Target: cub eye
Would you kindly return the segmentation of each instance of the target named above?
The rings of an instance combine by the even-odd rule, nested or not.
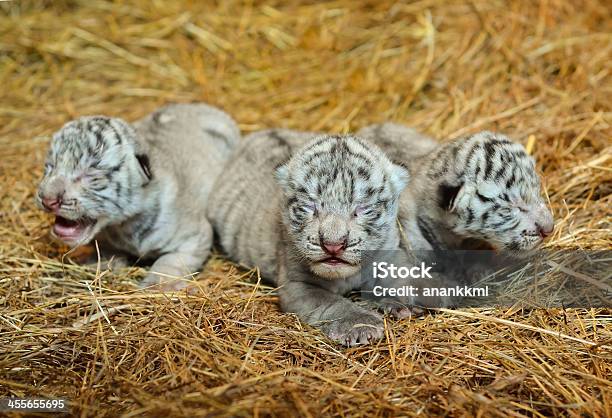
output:
[[[94,183],[98,183],[105,182],[108,180],[107,179],[102,171],[98,170],[89,170],[77,176],[77,180],[85,180],[88,184]]]
[[[527,213],[530,211],[524,207],[520,206],[518,206],[519,211],[523,213]]]
[[[499,215],[511,216],[515,213],[512,207],[508,206],[498,206],[496,209],[494,206],[493,210]]]
[[[356,207],[353,213],[353,216],[356,217],[362,216],[366,216],[372,213],[373,208],[370,206],[365,205],[361,205]]]
[[[306,215],[311,215],[316,216],[317,211],[316,209],[316,205],[313,203],[297,203],[291,207],[291,212],[292,212],[294,216],[299,217]]]
[[[481,193],[478,191],[476,191],[476,196],[483,202],[491,202],[494,200],[492,196],[491,197]]]
[[[316,206],[314,202],[308,202],[300,205],[299,208],[304,212],[311,213],[315,213],[316,211]]]

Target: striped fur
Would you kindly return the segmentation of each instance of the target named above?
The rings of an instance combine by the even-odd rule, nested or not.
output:
[[[278,185],[274,179],[275,168],[288,161],[292,154],[312,138],[313,134],[277,129],[257,132],[246,136],[239,147],[234,151],[223,172],[217,179],[210,196],[208,207],[208,216],[219,239],[222,249],[235,261],[249,267],[256,266],[260,269],[262,276],[273,283],[276,283],[276,252],[280,234],[280,222],[281,194]]]
[[[361,343],[382,337],[383,321],[378,313],[363,308],[343,297],[345,293],[362,285],[360,267],[364,250],[396,249],[399,241],[396,219],[399,196],[407,181],[407,173],[403,168],[393,164],[377,147],[355,136],[322,136],[283,130],[258,132],[246,138],[226,168],[226,174],[217,180],[209,205],[209,216],[224,249],[234,260],[249,266],[258,266],[265,278],[280,287],[279,293],[282,310],[296,313],[306,322],[318,326],[332,339],[349,345]],[[330,264],[330,255],[325,248],[326,243],[344,243],[345,247],[339,257],[343,262]]]
[[[552,215],[541,195],[541,187],[534,161],[520,144],[513,142],[503,135],[485,131],[441,145],[409,128],[391,123],[366,127],[358,133],[377,144],[395,160],[405,163],[410,170],[413,180],[401,197],[400,220],[413,249],[466,249],[491,247],[515,255],[525,254],[537,247],[543,241],[543,235],[551,234],[553,227]]]
[[[166,289],[182,287],[184,282],[168,280],[168,276],[183,276],[199,269],[209,253],[212,240],[212,229],[205,216],[206,203],[213,181],[220,172],[231,151],[239,142],[240,134],[237,125],[227,114],[215,108],[202,104],[168,105],[132,125],[118,118],[102,116],[83,117],[68,123],[54,135],[37,195],[38,205],[56,214],[55,235],[71,246],[80,246],[96,238],[107,254],[127,254],[154,261],[151,272],[143,282],[143,287],[162,282]]]

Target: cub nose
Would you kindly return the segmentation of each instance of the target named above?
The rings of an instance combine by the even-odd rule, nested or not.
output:
[[[64,178],[60,176],[54,176],[44,183],[44,187],[40,188],[38,193],[43,207],[47,210],[54,211],[60,208],[63,202],[63,198],[66,191],[66,182]]]
[[[321,246],[325,252],[333,256],[335,256],[341,254],[346,247],[347,242],[346,239],[340,242],[321,241]]]
[[[536,227],[538,231],[538,232],[542,238],[545,238],[553,233],[554,229],[554,225],[552,223],[548,224],[544,224],[536,223]]]
[[[48,197],[43,197],[41,200],[43,205],[47,210],[51,211],[56,210],[60,207],[62,202],[61,197],[50,198]]]
[[[535,227],[541,237],[545,238],[553,233],[554,227],[554,222],[552,214],[549,208],[543,202],[536,206],[534,214]]]

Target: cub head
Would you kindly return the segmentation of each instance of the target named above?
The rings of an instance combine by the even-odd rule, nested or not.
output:
[[[484,241],[494,248],[518,255],[528,252],[536,247],[553,232],[553,216],[541,194],[541,184],[533,158],[528,155],[522,145],[513,142],[505,136],[488,132],[481,132],[470,137],[464,138],[448,145],[446,152],[454,156],[453,169],[445,176],[438,189],[438,202],[442,209],[448,212],[451,220],[450,225],[453,231],[461,236]]]
[[[88,116],[67,123],[61,130],[54,134],[45,164],[44,175],[40,183],[36,197],[37,203],[42,209],[55,214],[54,235],[72,247],[88,243],[105,226],[122,222],[137,212],[142,187],[152,178],[146,155],[139,153],[135,132],[129,124],[120,119],[101,116]]]
[[[403,168],[394,164],[375,146],[353,136],[322,136],[316,138],[296,153],[288,162],[277,169],[276,177],[283,191],[284,199],[282,210],[284,223],[288,231],[288,235],[300,257],[315,275],[328,279],[340,279],[359,273],[363,250],[381,250],[389,244],[390,237],[396,237],[396,220],[399,195],[408,182],[408,172]]]

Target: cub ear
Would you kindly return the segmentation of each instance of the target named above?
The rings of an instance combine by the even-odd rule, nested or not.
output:
[[[395,193],[397,198],[408,184],[410,179],[410,175],[407,169],[401,165],[396,163],[392,163],[391,175],[390,180]]]
[[[153,177],[149,158],[147,153],[148,149],[147,143],[141,132],[136,130],[134,126],[122,120],[123,119],[113,118],[110,122],[116,130],[120,132],[122,137],[127,140],[131,147],[135,157],[139,165],[139,171],[143,179],[143,186],[149,183]]]
[[[438,198],[439,206],[445,210],[452,212],[454,212],[456,208],[457,203],[463,194],[465,190],[464,184],[463,182],[457,185],[452,185],[447,183],[443,183],[439,186],[438,193]]]
[[[135,156],[139,164],[141,174],[145,179],[145,183],[143,184],[147,184],[152,178],[152,173],[151,171],[149,157],[145,154],[136,154]]]
[[[275,169],[275,171],[274,175],[277,182],[281,187],[286,192],[289,186],[289,172],[288,168],[287,163],[285,163],[280,165]]]

